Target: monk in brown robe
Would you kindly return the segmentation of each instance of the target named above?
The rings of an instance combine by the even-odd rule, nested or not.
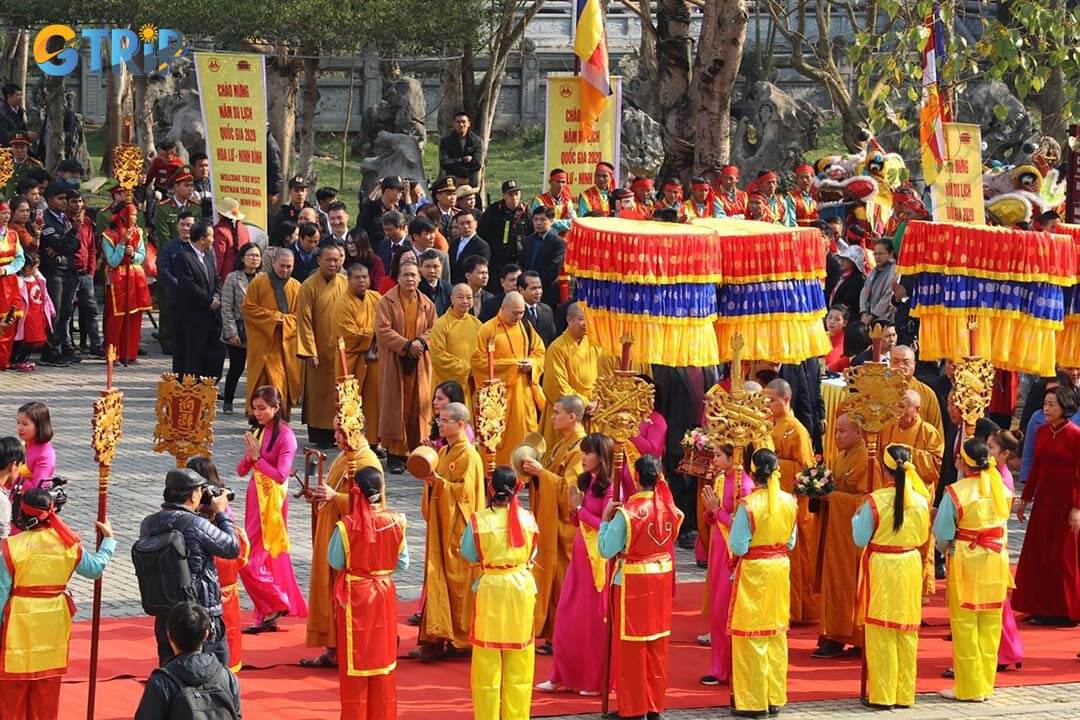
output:
[[[867,469],[867,450],[862,431],[852,422],[845,412],[835,419],[833,434],[838,453],[831,466],[834,478],[834,491],[822,499],[823,510],[819,540],[818,573],[820,580],[821,624],[821,644],[811,655],[816,658],[832,658],[842,654],[846,645],[862,646],[862,639],[857,637],[854,619],[858,573],[861,551],[854,543],[852,533],[852,519],[862,505],[868,492]]]
[[[409,655],[425,660],[468,650],[471,622],[471,587],[477,571],[460,554],[460,540],[466,525],[473,514],[485,506],[485,485],[483,460],[468,440],[465,429],[471,415],[462,403],[449,403],[440,412],[438,429],[447,444],[439,450],[436,471],[426,481],[421,508],[427,527],[424,582],[426,594],[418,635],[419,646]]]
[[[506,384],[507,394],[506,424],[501,443],[496,452],[496,464],[508,466],[511,452],[522,442],[525,435],[538,429],[539,415],[543,405],[543,393],[539,383],[544,363],[545,347],[542,339],[530,325],[522,321],[525,311],[525,301],[520,293],[514,291],[506,294],[499,313],[480,327],[471,360],[473,376],[477,387],[481,387],[488,378],[488,339],[494,339],[494,375]]]
[[[337,338],[333,331],[336,309],[341,297],[347,292],[347,281],[340,271],[344,257],[344,248],[332,242],[320,246],[318,253],[318,268],[301,285],[297,309],[298,321],[298,356],[305,362],[303,394],[302,421],[307,424],[309,441],[322,447],[328,447],[332,445],[335,407],[334,401],[336,380],[340,371]]]
[[[368,268],[360,263],[354,263],[348,270],[348,292],[342,295],[335,312],[334,335],[343,339],[347,373],[355,377],[361,389],[367,439],[368,444],[378,445],[379,383],[377,355],[373,351],[376,307],[381,297],[376,291],[370,289],[370,280]]]
[[[571,519],[568,488],[577,484],[578,478],[583,471],[580,443],[586,434],[582,424],[586,406],[581,397],[566,395],[551,404],[551,421],[557,437],[539,462],[530,458],[523,461],[524,469],[532,478],[530,489],[530,506],[533,510],[540,531],[536,561],[532,568],[538,589],[535,614],[534,635],[546,641],[536,649],[539,654],[550,654],[557,605],[566,571],[570,562],[577,528]]]
[[[248,346],[246,413],[251,416],[251,398],[258,387],[269,385],[278,390],[282,403],[280,416],[287,421],[292,406],[300,400],[301,372],[297,341],[298,334],[297,309],[301,286],[291,275],[294,263],[293,252],[286,248],[278,248],[269,272],[257,275],[249,285],[242,309]]]
[[[814,454],[809,433],[791,412],[791,386],[783,379],[774,379],[763,391],[768,399],[774,425],[772,432],[773,445],[780,462],[782,490],[793,492],[796,475],[814,464]],[[792,622],[812,623],[818,621],[819,613],[818,597],[814,590],[816,569],[818,532],[816,516],[809,511],[808,497],[800,495],[798,499],[797,534],[796,546],[790,555],[790,616]]]
[[[897,345],[890,351],[889,356],[890,367],[908,378],[910,388],[914,390],[919,394],[921,403],[920,417],[934,427],[939,436],[944,436],[942,416],[939,400],[935,392],[927,385],[915,377],[916,355],[912,348],[904,345]]]
[[[397,475],[404,472],[404,457],[421,444],[431,426],[431,359],[429,351],[430,332],[435,322],[435,309],[433,304],[418,288],[420,277],[416,262],[401,262],[397,279],[398,283],[379,300],[376,310],[376,331],[379,360],[380,389],[379,418],[379,436],[388,452],[388,471]]]
[[[336,430],[335,439],[342,451],[331,463],[324,484],[313,487],[311,500],[315,508],[309,592],[306,647],[326,647],[325,653],[315,658],[302,658],[300,664],[306,667],[335,667],[337,663],[337,644],[333,591],[338,574],[328,564],[328,546],[336,525],[350,510],[350,491],[354,483],[349,471],[351,461],[353,476],[357,470],[369,467],[381,470],[381,462],[366,442],[355,451],[345,450],[341,431]]]
[[[879,442],[882,449],[893,443],[908,445],[912,448],[912,463],[929,492],[928,501],[932,503],[940,477],[944,450],[943,436],[923,415],[922,398],[917,389],[909,389],[904,393],[901,403],[901,414],[899,418],[882,429]],[[923,585],[924,598],[935,593],[936,585],[934,566],[933,540],[929,539],[922,549],[924,562]]]

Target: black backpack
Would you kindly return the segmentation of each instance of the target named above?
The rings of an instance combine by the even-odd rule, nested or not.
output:
[[[238,720],[239,714],[233,703],[233,697],[219,684],[214,684],[221,676],[222,672],[229,672],[223,667],[219,668],[217,675],[205,684],[198,686],[188,685],[166,666],[159,669],[177,684],[178,690],[170,700],[168,720]]]
[[[196,600],[186,545],[182,531],[196,518],[193,514],[184,513],[171,525],[158,533],[141,537],[134,543],[131,550],[132,560],[138,581],[142,607],[147,614],[157,616],[166,614],[177,604]]]

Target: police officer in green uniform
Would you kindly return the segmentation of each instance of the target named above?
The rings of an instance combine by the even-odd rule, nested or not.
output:
[[[197,221],[202,219],[202,210],[199,204],[192,202],[192,195],[194,191],[194,179],[191,167],[184,164],[174,173],[169,182],[170,195],[155,206],[153,217],[153,239],[159,255],[169,243],[175,242],[178,236],[177,222],[182,211],[187,210],[193,213]],[[173,334],[171,313],[159,283],[154,284],[159,316],[157,338],[164,353],[171,354]]]
[[[3,197],[10,200],[14,196],[18,182],[31,169],[42,167],[42,163],[29,155],[30,138],[28,133],[21,131],[11,132],[9,139],[9,145],[11,152],[14,166],[12,175],[4,189]]]

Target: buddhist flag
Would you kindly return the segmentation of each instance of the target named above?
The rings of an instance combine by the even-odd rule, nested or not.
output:
[[[926,19],[925,24],[929,33],[923,53],[922,74],[922,105],[920,113],[920,139],[923,174],[926,185],[932,185],[945,163],[947,152],[944,131],[944,124],[949,121],[947,104],[941,93],[937,68],[939,60],[944,57],[944,34],[939,5],[935,2],[931,13]]]
[[[577,17],[575,31],[574,53],[580,59],[581,93],[581,127],[584,138],[589,137],[605,106],[611,93],[609,78],[609,64],[603,13],[599,0],[577,0]]]

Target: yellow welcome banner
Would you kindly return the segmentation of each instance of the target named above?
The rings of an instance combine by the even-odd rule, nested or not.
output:
[[[587,138],[582,136],[580,121],[581,115],[581,102],[580,77],[568,74],[548,74],[547,81],[545,138],[545,170],[541,185],[546,192],[548,175],[554,168],[561,168],[567,172],[569,189],[575,196],[594,184],[593,172],[597,163],[603,161],[611,163],[616,169],[616,181],[619,181],[621,125],[621,76],[611,76],[610,81],[612,92],[591,136]]]
[[[974,124],[958,123],[944,123],[946,162],[931,187],[933,221],[985,225],[985,212],[982,179],[981,137],[979,125]]]
[[[266,231],[268,218],[266,156],[266,93],[263,55],[252,54],[213,53],[195,52],[195,62],[210,165],[215,215],[222,198],[229,197],[238,201],[247,224]]]

